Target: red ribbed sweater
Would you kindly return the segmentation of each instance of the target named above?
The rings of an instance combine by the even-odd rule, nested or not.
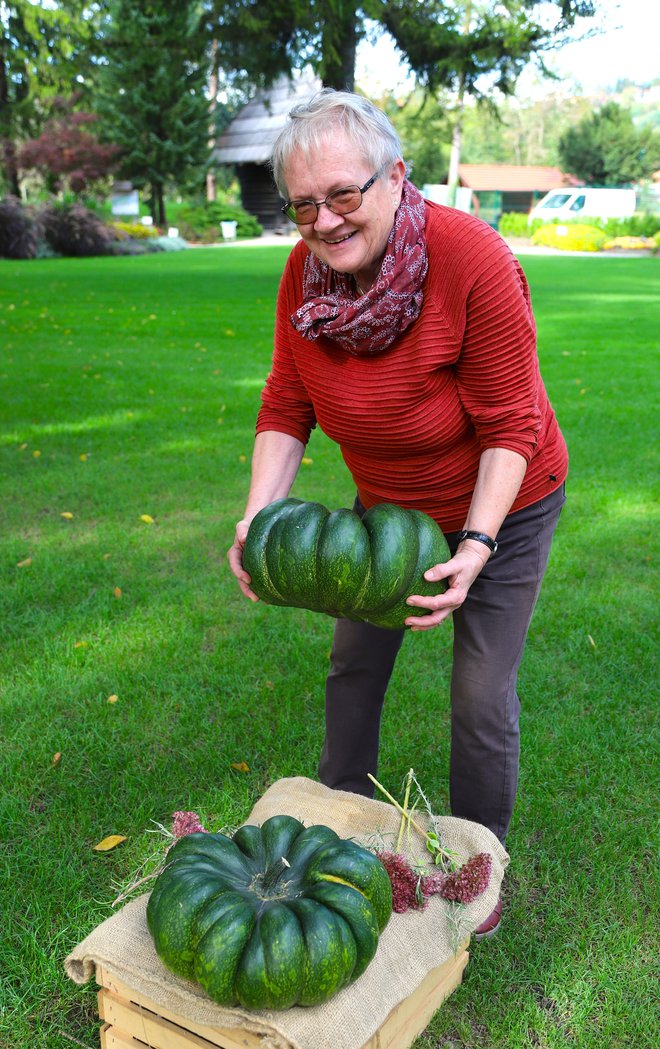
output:
[[[323,336],[313,342],[296,334],[289,317],[302,302],[303,267],[308,250],[303,242],[295,246],[287,263],[278,294],[273,365],[262,394],[256,432],[273,430],[286,433],[306,443],[315,423],[338,444],[365,508],[384,501],[425,511],[447,532],[463,528],[475,484],[481,452],[488,447],[505,447],[521,454],[529,463],[513,511],[532,504],[558,487],[566,477],[568,462],[566,447],[539,373],[535,328],[528,288],[522,269],[500,236],[484,223],[462,212],[428,203],[426,232],[429,261],[422,311],[415,323],[385,351],[370,357],[351,355]]]

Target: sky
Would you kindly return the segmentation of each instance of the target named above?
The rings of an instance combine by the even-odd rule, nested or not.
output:
[[[564,87],[575,84],[576,90],[591,93],[615,84],[618,80],[628,78],[639,84],[647,83],[660,76],[660,52],[654,10],[657,0],[595,0],[598,13],[594,19],[581,19],[581,28],[572,35],[584,34],[590,26],[604,31],[588,39],[577,40],[548,55],[547,64],[561,76]],[[374,91],[410,87],[405,68],[399,62],[396,50],[388,37],[383,37],[375,46],[361,45],[356,66],[356,81],[367,90]],[[546,80],[541,88],[533,82],[534,78],[530,69],[520,81],[521,89],[534,94],[556,91],[552,81]]]

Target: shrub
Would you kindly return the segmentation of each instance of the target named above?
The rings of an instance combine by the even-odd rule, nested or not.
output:
[[[627,236],[638,237],[653,237],[660,229],[660,215],[644,214],[638,213],[627,219],[611,219],[597,225],[611,238],[615,238]]]
[[[156,227],[146,225],[140,222],[112,221],[112,227],[132,238],[139,240],[158,237],[159,232]]]
[[[37,257],[42,233],[39,220],[32,210],[23,206],[17,198],[10,197],[0,202],[0,257],[19,259],[32,259]]]
[[[529,238],[539,228],[543,225],[543,221],[539,219],[535,219],[529,222],[527,213],[513,212],[502,214],[498,223],[498,232],[504,237],[514,237]]]
[[[582,224],[561,225],[553,224],[545,224],[532,235],[532,244],[550,247],[562,250],[579,251],[599,251],[608,240],[607,235],[601,230],[594,226]]]
[[[608,240],[603,246],[603,250],[649,250],[654,248],[654,242],[652,238],[629,236],[621,236]]]
[[[158,236],[148,241],[147,248],[149,251],[156,250],[171,252],[184,250],[188,248],[188,244],[186,240],[179,236],[175,237],[165,236]]]
[[[180,233],[186,240],[207,243],[221,240],[220,223],[224,221],[237,221],[237,238],[247,238],[258,237],[263,233],[263,228],[255,217],[237,205],[214,202],[199,207],[183,208],[178,212],[177,223]]]
[[[106,224],[95,214],[88,209],[78,205],[69,206],[51,206],[44,209],[41,214],[45,236],[48,242],[55,251],[64,256],[81,257],[104,255],[113,253],[113,248],[119,238],[118,233]]]

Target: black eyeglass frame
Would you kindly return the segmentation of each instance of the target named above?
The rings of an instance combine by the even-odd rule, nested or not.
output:
[[[280,211],[296,225],[306,225],[315,223],[318,217],[320,206],[325,205],[334,214],[342,215],[351,214],[361,207],[363,196],[376,181],[382,172],[381,168],[361,187],[354,185],[344,186],[327,195],[325,199],[317,202],[312,200],[286,201]],[[360,201],[358,205],[348,211],[335,211],[330,202],[335,195],[354,189],[358,190],[360,194]],[[299,221],[290,214],[290,209],[306,204],[313,204],[316,208],[316,213],[313,219]]]

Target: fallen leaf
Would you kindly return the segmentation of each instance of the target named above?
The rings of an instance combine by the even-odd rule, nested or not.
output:
[[[246,773],[250,771],[249,767],[247,763],[243,761],[239,762],[232,762],[231,767],[237,771],[244,773]]]
[[[61,512],[60,516],[63,518],[67,520],[72,520],[74,517],[73,513],[72,513],[68,511],[64,511],[66,512]]]
[[[309,457],[303,456],[301,461],[303,465],[312,465],[313,463],[313,459]]]
[[[39,450],[35,450],[32,454],[34,458],[39,458],[41,455],[41,451]]]
[[[75,642],[73,647],[75,648],[79,648],[88,647],[89,642],[85,641],[79,641]]]
[[[115,587],[113,591],[113,594],[116,599],[121,599],[122,595],[122,591],[120,587]]]
[[[126,840],[126,836],[115,834],[106,837],[96,845],[93,847],[93,851],[103,852],[110,851]]]
[[[108,697],[107,702],[107,703],[112,704],[114,704],[118,702],[118,695],[114,694],[113,694]]]
[[[62,755],[61,752],[57,752],[53,755],[52,760],[52,766],[54,767],[56,766],[60,763]]]
[[[143,514],[141,515],[140,516],[140,520],[145,523],[148,524],[153,524],[155,523],[154,518],[147,514]]]
[[[28,444],[27,443],[23,443],[20,447],[19,450],[22,451],[26,450],[28,448]]]
[[[31,565],[32,561],[33,560],[29,557],[17,563],[17,567],[22,568]]]
[[[87,461],[88,457],[87,453],[82,453],[79,457],[79,461],[83,462]]]
[[[247,460],[247,456],[243,454],[239,455],[239,460],[241,463],[245,463]]]

